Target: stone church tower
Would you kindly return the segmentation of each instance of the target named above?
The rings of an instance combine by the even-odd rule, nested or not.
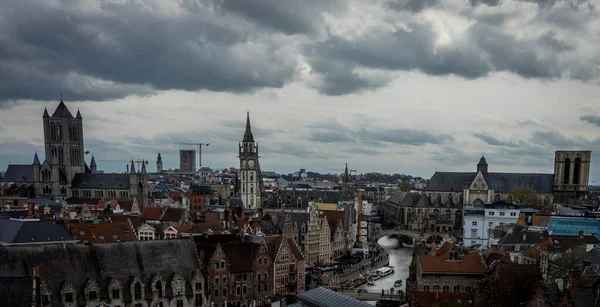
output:
[[[248,112],[247,117],[246,128],[243,139],[239,146],[240,172],[240,196],[246,209],[261,209],[262,205],[261,194],[262,186],[260,177],[261,175],[259,163],[258,143],[254,141],[250,123],[249,112]]]
[[[591,156],[591,151],[555,151],[555,158],[554,183],[554,201],[562,201],[570,199],[587,199],[589,192],[589,180]]]
[[[163,165],[162,158],[160,153],[158,153],[158,155],[156,163],[156,172],[158,173],[162,173],[163,171]]]
[[[51,117],[45,109],[43,116],[44,135],[45,151],[45,160],[50,162],[53,167],[57,167],[61,175],[65,177],[66,182],[71,182],[76,173],[85,173],[84,150],[84,140],[82,122],[82,116],[78,110],[76,117],[74,117],[61,99],[60,103]]]

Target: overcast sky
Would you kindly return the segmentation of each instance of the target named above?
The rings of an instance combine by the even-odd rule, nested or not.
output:
[[[31,163],[35,150],[43,156],[42,117],[45,106],[52,113],[62,96],[74,115],[79,108],[84,118],[85,147],[95,155],[101,170],[123,171],[124,163],[101,160],[147,159],[153,171],[157,153],[161,151],[166,168],[178,168],[178,149],[191,149],[176,142],[207,142],[212,144],[204,150],[203,165],[215,167],[236,166],[237,145],[243,135],[246,111],[250,112],[255,139],[259,142],[262,169],[289,173],[303,166],[310,170],[341,169],[346,162],[359,172],[397,172],[429,177],[436,171],[475,171],[480,156],[485,153],[491,172],[553,172],[554,151],[564,149],[592,149],[592,180],[600,182],[600,13],[594,1],[526,0],[256,0],[175,0],[112,1],[8,0],[0,3],[0,170],[10,163]]]

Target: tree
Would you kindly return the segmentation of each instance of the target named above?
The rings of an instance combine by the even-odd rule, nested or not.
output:
[[[411,191],[411,187],[409,183],[403,182],[399,183],[398,185],[400,189],[400,191],[406,192],[410,192]]]
[[[541,198],[537,192],[531,188],[525,187],[520,187],[515,189],[511,193],[512,198],[516,202],[523,203],[530,207],[535,208],[541,208],[543,203]]]

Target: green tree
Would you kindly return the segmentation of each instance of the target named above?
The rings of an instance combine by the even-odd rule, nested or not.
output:
[[[541,197],[536,191],[531,188],[525,187],[520,187],[513,190],[511,194],[513,201],[526,204],[527,206],[538,209],[542,207],[543,203]]]
[[[399,183],[398,185],[401,191],[405,192],[409,192],[411,191],[411,187],[409,183],[403,182]]]

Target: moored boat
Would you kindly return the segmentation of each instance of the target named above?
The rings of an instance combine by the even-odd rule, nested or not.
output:
[[[394,283],[393,287],[395,288],[399,288],[402,287],[402,280],[396,280]]]

